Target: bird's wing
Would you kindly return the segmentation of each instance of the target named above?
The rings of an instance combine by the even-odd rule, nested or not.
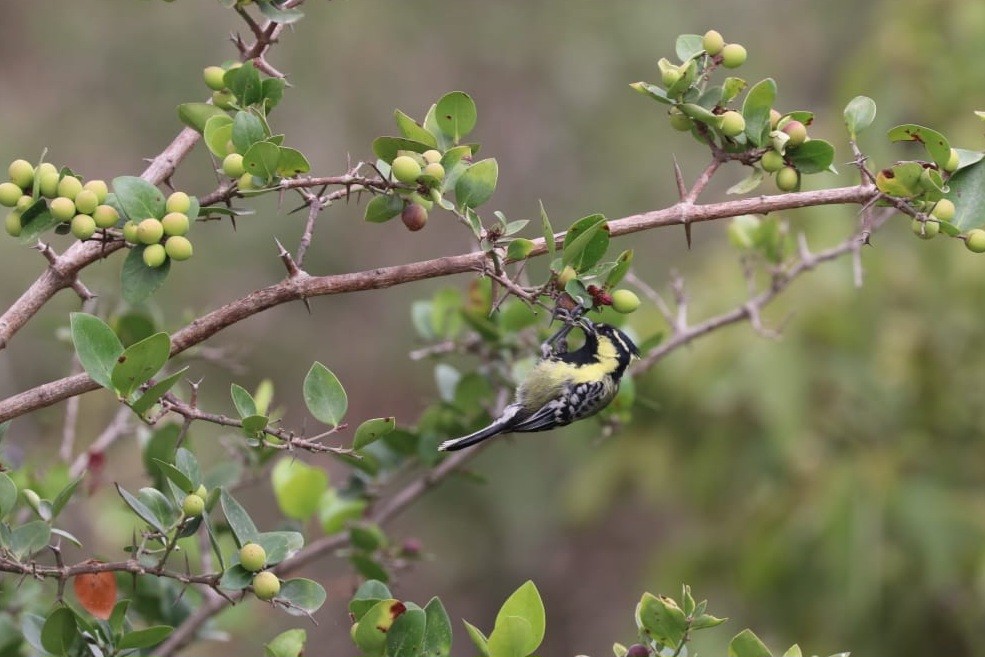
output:
[[[571,417],[564,402],[556,399],[548,402],[528,417],[510,427],[513,432],[533,432],[549,430],[557,426],[565,425],[571,422]]]

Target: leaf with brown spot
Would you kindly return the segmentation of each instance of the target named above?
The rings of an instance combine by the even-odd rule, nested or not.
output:
[[[76,597],[84,608],[95,617],[101,620],[108,620],[113,610],[117,596],[117,585],[115,576],[111,571],[92,573],[83,573],[73,578],[73,586]]]

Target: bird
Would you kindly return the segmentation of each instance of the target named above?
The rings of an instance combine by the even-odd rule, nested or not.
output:
[[[439,451],[456,451],[473,445],[500,434],[545,431],[594,415],[608,405],[617,394],[621,379],[631,361],[641,356],[639,349],[625,333],[610,324],[592,322],[584,318],[576,322],[567,323],[541,346],[541,357],[516,390],[514,402],[507,406],[496,420],[484,428],[465,436],[444,441],[439,446]],[[584,344],[575,351],[568,352],[565,337],[577,325],[585,334]]]

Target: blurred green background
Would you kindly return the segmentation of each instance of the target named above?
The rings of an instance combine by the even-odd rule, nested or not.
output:
[[[768,319],[785,325],[783,340],[765,341],[747,327],[724,329],[673,355],[639,382],[640,407],[633,425],[606,441],[592,422],[547,434],[501,440],[472,464],[488,483],[452,480],[398,520],[392,534],[420,537],[431,557],[397,579],[396,595],[422,603],[439,594],[452,614],[488,629],[504,596],[529,577],[538,583],[548,608],[548,638],[541,657],[609,654],[612,641],[632,642],[632,609],[643,590],[676,595],[683,581],[731,623],[696,642],[703,654],[722,654],[730,635],[749,625],[777,652],[798,640],[806,653],[985,655],[985,474],[982,304],[985,300],[985,262],[952,240],[917,241],[900,218],[879,234],[865,254],[866,286],[855,290],[848,261],[827,266],[794,285]],[[970,112],[983,107],[985,4],[975,0],[689,2],[548,0],[538,2],[315,0],[269,57],[294,85],[271,119],[309,157],[316,174],[335,175],[369,154],[373,137],[393,133],[391,114],[396,106],[418,118],[445,91],[462,88],[476,98],[481,116],[475,137],[500,164],[500,189],[490,206],[514,218],[533,218],[542,199],[557,227],[596,211],[613,218],[673,204],[672,155],[693,179],[707,158],[689,137],[670,130],[661,107],[630,91],[628,82],[659,79],[655,61],[672,54],[675,35],[715,28],[749,49],[745,79],[776,78],[780,110],[813,109],[818,117],[811,133],[836,143],[840,164],[850,160],[840,110],[857,93],[876,100],[880,115],[861,145],[877,166],[908,156],[881,137],[896,122],[924,123],[940,129],[959,147],[981,148],[981,124]],[[235,55],[227,36],[242,25],[212,1],[38,0],[6,5],[0,28],[0,158],[35,160],[40,152],[90,178],[134,174],[180,129],[174,106],[206,97],[200,69]],[[390,413],[410,424],[436,394],[431,365],[406,358],[415,345],[408,307],[443,285],[467,286],[466,276],[313,301],[310,316],[300,304],[275,308],[227,330],[213,340],[240,366],[233,371],[203,358],[192,362],[208,405],[229,412],[229,381],[252,387],[264,376],[274,380],[290,426],[305,423],[299,385],[313,359],[329,365],[349,390],[351,422]],[[213,222],[195,229],[196,258],[175,268],[154,308],[167,329],[284,276],[273,238],[295,246],[304,218],[266,199],[236,227]],[[464,231],[438,212],[422,233],[361,222],[361,205],[341,203],[323,213],[305,266],[313,274],[339,273],[460,252],[469,247]],[[743,301],[741,269],[721,222],[695,226],[695,249],[687,252],[679,229],[658,230],[615,241],[614,248],[636,248],[637,275],[662,291],[673,268],[686,276],[695,319]],[[0,355],[0,391],[4,396],[66,373],[70,351],[59,331],[79,300],[63,292]],[[344,607],[355,581],[344,560],[325,558],[303,574],[325,583],[331,599],[308,628],[317,654],[353,654]],[[290,619],[248,602],[223,623],[240,654],[254,654]],[[44,463],[60,441],[63,406],[15,422],[10,439],[33,464]],[[0,304],[9,304],[44,267],[37,253],[0,239]],[[829,208],[786,215],[818,247],[842,240],[853,229],[856,208]],[[209,157],[199,145],[173,179],[180,189],[203,194],[216,186]],[[118,307],[118,256],[85,273],[103,311]],[[111,453],[106,477],[132,486],[141,481],[137,447],[123,444]],[[86,397],[79,440],[92,440],[113,411],[108,394]],[[120,502],[103,487],[77,516],[78,532],[111,530],[100,509]],[[841,164],[842,176],[811,176],[806,188],[851,184],[850,166]],[[640,336],[663,328],[651,307],[630,322]],[[706,195],[713,201],[744,172],[729,165]],[[248,499],[259,509],[272,506],[268,485],[258,485]],[[227,654],[230,646],[200,643],[187,654]],[[202,428],[194,438],[206,453],[218,433]],[[456,655],[472,651],[458,625]],[[119,544],[107,539],[98,549],[117,558]],[[341,478],[337,464],[310,458]]]

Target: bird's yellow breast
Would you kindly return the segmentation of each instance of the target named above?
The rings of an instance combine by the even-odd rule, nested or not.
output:
[[[537,363],[517,392],[517,401],[527,408],[534,409],[539,408],[557,396],[566,384],[586,383],[600,380],[612,374],[618,367],[617,349],[610,339],[603,336],[599,338],[596,361],[585,364],[575,364],[554,360],[544,360]]]

